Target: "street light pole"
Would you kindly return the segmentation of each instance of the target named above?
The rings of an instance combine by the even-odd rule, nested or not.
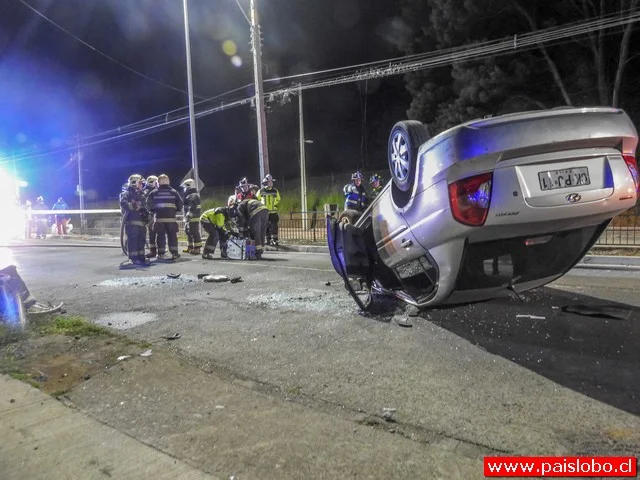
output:
[[[193,173],[197,188],[200,189],[198,165],[196,130],[195,119],[193,85],[191,59],[189,25],[188,0],[183,0],[184,23],[186,54],[188,90],[189,112],[190,132],[192,165]]]
[[[300,161],[301,183],[301,199],[302,221],[303,230],[307,230],[308,225],[307,208],[308,210],[307,201],[306,176],[306,165],[305,142],[305,137],[303,107],[302,86],[300,83],[299,88],[299,119],[300,141]]]
[[[79,201],[80,205],[79,207],[81,211],[80,216],[80,230],[81,234],[85,234],[85,226],[86,222],[84,214],[85,207],[84,198],[84,187],[83,176],[82,161],[81,140],[78,134],[77,141],[77,152],[76,152],[78,172],[78,189]]]
[[[261,36],[260,27],[258,21],[258,14],[254,0],[250,0],[251,20],[251,38],[254,62],[255,103],[257,120],[260,173],[261,179],[270,172],[269,166],[266,118],[264,108],[264,101],[261,52]]]

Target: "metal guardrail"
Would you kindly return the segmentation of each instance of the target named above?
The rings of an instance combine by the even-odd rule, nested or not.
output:
[[[638,207],[634,208],[614,218],[610,224],[600,237],[595,246],[601,246],[637,247],[640,247],[640,217]]]

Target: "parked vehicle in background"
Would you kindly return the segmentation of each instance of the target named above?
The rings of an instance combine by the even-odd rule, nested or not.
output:
[[[638,169],[635,156],[638,139],[636,129],[624,111],[613,108],[596,107],[592,108],[565,108],[511,114],[467,122],[430,138],[426,126],[416,121],[401,121],[392,128],[388,145],[388,157],[391,179],[369,207],[354,224],[344,224],[328,219],[328,242],[334,267],[345,280],[345,285],[361,308],[368,308],[374,291],[392,294],[412,305],[429,306],[479,301],[535,288],[553,281],[567,272],[587,253],[614,216],[634,206],[638,196]]]

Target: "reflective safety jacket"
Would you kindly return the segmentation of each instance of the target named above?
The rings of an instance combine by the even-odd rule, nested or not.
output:
[[[237,220],[238,228],[241,229],[248,228],[251,219],[258,213],[262,211],[269,211],[259,200],[253,199],[248,199],[243,201],[238,205],[237,210],[238,215]]]
[[[271,213],[277,213],[279,204],[281,197],[278,190],[274,187],[269,187],[265,186],[260,189],[257,194],[256,198],[262,202]]]
[[[375,199],[380,193],[382,191],[383,187],[381,184],[379,187],[375,188],[372,189],[371,196],[371,200]]]
[[[126,217],[126,222],[131,225],[135,225],[144,227],[148,218],[148,211],[146,208],[143,192],[136,187],[128,187],[126,191],[121,194],[120,201],[121,210]]]
[[[355,210],[361,212],[365,210],[369,204],[369,200],[365,189],[363,185],[357,186],[353,183],[345,185],[343,189],[345,197],[344,210],[350,209]]]
[[[190,188],[185,191],[184,208],[183,212],[185,222],[199,222],[201,214],[201,201],[200,196],[196,188]]]
[[[203,224],[211,224],[226,232],[235,231],[231,210],[227,207],[219,207],[205,211],[199,218],[200,222]]]
[[[169,223],[176,222],[176,213],[182,210],[183,206],[183,201],[178,192],[169,185],[160,185],[159,187],[150,193],[147,199],[147,204],[149,209],[154,215],[154,221],[161,223]]]

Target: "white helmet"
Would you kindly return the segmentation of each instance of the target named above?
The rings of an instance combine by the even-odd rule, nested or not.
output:
[[[232,207],[236,202],[236,196],[234,195],[232,195],[228,197],[227,205],[228,207]]]
[[[191,179],[185,179],[181,185],[185,190],[188,189],[194,189],[196,188],[196,184],[195,180]]]
[[[129,186],[132,187],[137,187],[142,180],[144,178],[140,175],[138,174],[134,174],[129,177],[128,182]]]
[[[146,182],[147,186],[153,188],[157,187],[158,179],[158,177],[154,175],[150,175],[146,180]]]

